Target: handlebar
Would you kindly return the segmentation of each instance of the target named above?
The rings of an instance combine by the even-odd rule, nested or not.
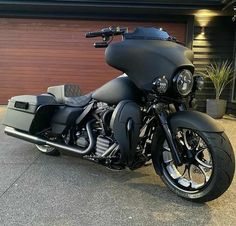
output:
[[[100,31],[94,32],[90,32],[86,33],[85,37],[87,38],[102,37],[106,37],[104,38],[108,37],[107,38],[111,36],[122,35],[128,31],[128,28],[112,27],[108,27],[110,28],[105,28]]]
[[[102,36],[102,32],[100,31],[96,32],[90,32],[86,33],[85,37],[87,38],[91,38],[98,37]]]

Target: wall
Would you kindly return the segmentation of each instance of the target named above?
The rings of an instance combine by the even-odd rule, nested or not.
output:
[[[207,17],[201,18],[197,17],[195,18],[194,29],[193,45],[194,57],[194,64],[196,68],[196,73],[200,72],[205,70],[206,66],[212,62],[222,60],[228,59],[233,61],[234,43],[234,25],[230,17],[217,17],[211,18]],[[215,91],[210,81],[206,81],[205,87],[202,91],[197,93],[198,103],[198,110],[202,111],[206,111],[206,98],[215,98]],[[236,114],[236,104],[230,103],[231,100],[232,84],[226,87],[220,98],[228,100],[228,113],[232,113]],[[201,29],[204,26],[205,34],[201,34]]]
[[[228,105],[228,109],[229,107],[228,113],[236,115],[236,103],[229,102]],[[236,56],[235,52],[236,48],[236,31],[235,29],[234,36],[234,50],[233,54],[234,60],[233,59],[234,63],[235,69],[234,73],[235,71],[235,77],[236,75]],[[230,101],[231,101],[233,89],[233,87],[234,83],[230,88],[231,88],[231,95],[229,95],[230,97]],[[233,82],[235,83],[235,87],[234,92],[236,92],[236,80]]]
[[[99,87],[108,81],[122,73],[120,71],[113,69],[105,63],[104,54],[105,49],[95,49],[92,44],[96,41],[101,41],[101,38],[89,39],[85,39],[85,33],[89,31],[96,31],[109,26],[121,26],[128,27],[131,31],[138,26],[149,26],[162,27],[170,32],[170,34],[177,37],[181,42],[185,42],[186,30],[186,23],[160,22],[147,22],[99,20],[94,21],[90,20],[67,20],[45,19],[27,19],[5,18],[0,18],[0,92],[0,104],[6,104],[8,99],[12,96],[27,94],[39,94],[46,91],[48,86],[65,84],[66,83],[72,83],[79,84],[84,93],[89,92]],[[122,38],[117,37],[114,41]]]

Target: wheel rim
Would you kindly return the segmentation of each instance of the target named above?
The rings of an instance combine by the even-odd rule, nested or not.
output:
[[[173,186],[179,190],[190,193],[194,193],[206,187],[213,174],[213,170],[212,157],[209,148],[206,143],[203,139],[197,132],[187,129],[179,129],[176,135],[177,146],[181,152],[184,161],[183,165],[179,167],[175,165],[172,156],[169,146],[166,140],[164,140],[162,148],[162,161],[163,173],[165,177]]]
[[[40,151],[45,153],[49,153],[55,150],[55,148],[48,145],[36,145],[36,146]]]

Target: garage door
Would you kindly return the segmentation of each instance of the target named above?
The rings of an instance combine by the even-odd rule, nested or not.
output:
[[[58,85],[66,83],[75,83],[80,85],[84,93],[88,92],[100,86],[109,80],[120,74],[120,72],[106,65],[104,59],[104,49],[97,49],[93,48],[93,40],[84,38],[85,32],[98,30],[111,25],[118,26],[127,26],[131,30],[138,26],[148,26],[161,27],[168,31],[171,35],[176,36],[181,42],[185,42],[186,23],[148,23],[132,22],[92,21],[70,20],[21,19],[10,19],[0,18],[0,104],[5,104],[10,96],[25,94],[39,94],[46,91],[47,87],[53,85]]]

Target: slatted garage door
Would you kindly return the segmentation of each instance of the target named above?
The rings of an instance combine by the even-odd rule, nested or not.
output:
[[[128,26],[130,31],[137,26],[149,26],[162,27],[182,42],[185,42],[185,34],[186,24],[182,23],[152,23],[99,21],[65,20],[26,19],[25,19],[14,19],[0,18],[0,104],[6,104],[9,97],[16,95],[27,94],[39,94],[46,91],[46,88],[51,85],[57,85],[67,83],[75,83],[79,84],[84,92],[90,91],[103,84],[121,73],[106,65],[104,59],[104,49],[97,49],[93,48],[93,40],[84,38],[85,32],[98,30],[111,25],[118,26]]]

